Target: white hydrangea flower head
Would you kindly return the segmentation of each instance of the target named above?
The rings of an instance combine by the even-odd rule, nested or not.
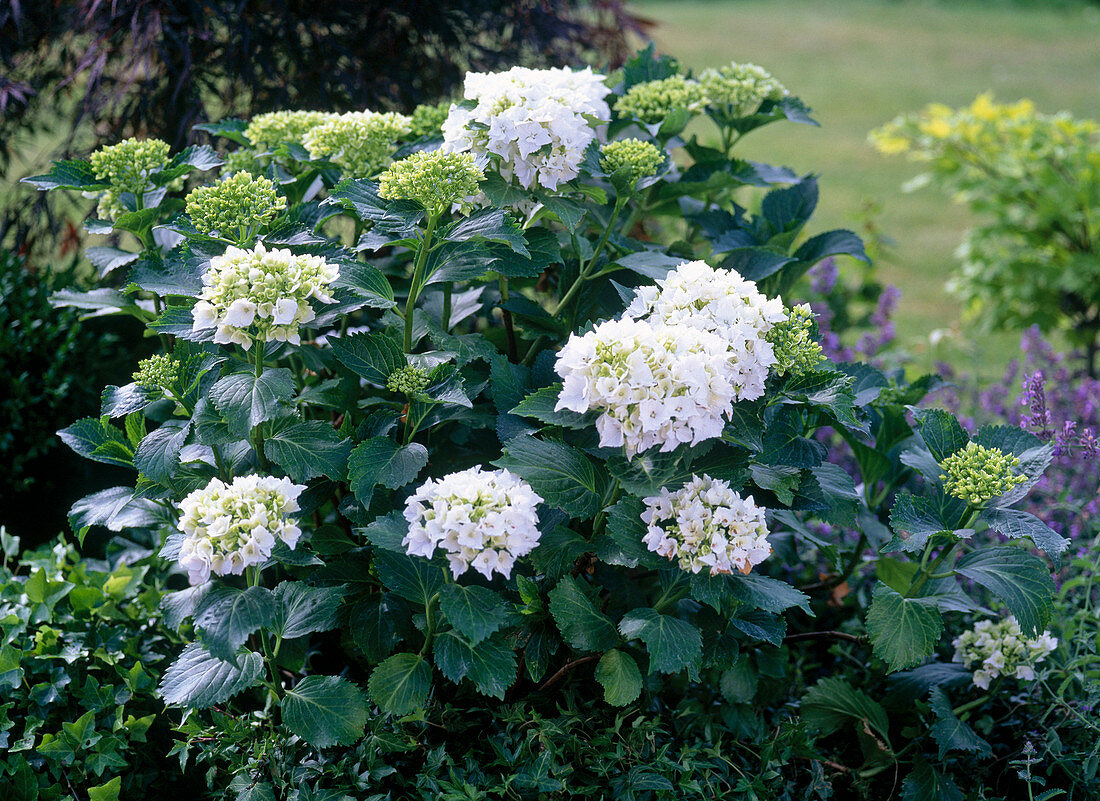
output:
[[[597,137],[597,127],[610,119],[610,110],[605,98],[609,92],[603,76],[587,68],[578,71],[562,68],[539,70],[517,67],[501,73],[466,73],[464,97],[476,104],[472,109],[454,105],[443,124],[444,150],[451,152],[470,152],[476,157],[499,156],[499,170],[506,179],[514,179],[525,188],[532,189],[538,186],[552,190],[577,176],[587,147]]]
[[[194,330],[216,327],[214,341],[221,344],[239,344],[248,351],[253,341],[284,341],[300,344],[299,326],[316,318],[309,299],[325,303],[335,302],[328,288],[339,276],[338,268],[321,257],[295,254],[286,249],[267,249],[260,243],[250,250],[230,246],[224,255],[213,258],[203,277],[203,287],[199,301],[192,309]]]
[[[455,579],[472,567],[488,579],[496,571],[508,578],[517,559],[531,552],[539,542],[537,507],[543,500],[524,480],[506,470],[483,470],[480,466],[425,482],[407,501],[404,516],[409,523],[409,530],[402,543],[408,554],[431,558],[437,548],[444,550]]]
[[[733,270],[714,269],[701,260],[681,264],[656,285],[639,288],[625,313],[627,317],[645,320],[655,325],[681,325],[717,334],[728,344],[734,374],[735,400],[752,400],[762,396],[770,367],[776,363],[774,348],[767,335],[774,325],[787,319],[781,298],[769,299],[758,291],[755,283],[745,279]]]
[[[751,496],[741,497],[727,482],[704,475],[693,475],[691,481],[673,493],[663,487],[659,495],[646,498],[641,520],[648,526],[643,541],[649,550],[676,562],[684,570],[696,573],[706,570],[712,575],[737,572],[745,574],[770,555],[772,548],[767,539],[768,532],[765,520],[765,509],[757,506]]]
[[[228,484],[214,477],[205,488],[192,491],[179,505],[181,516],[177,527],[185,536],[177,559],[188,572],[191,585],[203,584],[212,575],[239,575],[249,566],[261,564],[269,558],[277,541],[281,540],[291,549],[295,548],[301,534],[300,528],[287,517],[300,509],[296,499],[306,487],[292,483],[288,478],[250,475],[236,478]]]
[[[581,413],[594,410],[602,412],[596,423],[602,447],[623,447],[628,457],[656,446],[667,452],[684,443],[693,444],[721,436],[725,419],[738,393],[735,368],[724,339],[716,333],[680,324],[654,326],[647,322],[627,318],[601,323],[582,336],[572,335],[558,354],[555,369],[564,381],[555,410],[567,409]]]
[[[999,621],[982,620],[975,624],[974,628],[955,638],[952,643],[955,648],[954,661],[960,662],[968,669],[974,669],[973,684],[982,689],[988,689],[992,680],[1003,675],[1027,681],[1034,680],[1036,666],[1057,648],[1058,641],[1048,630],[1036,637],[1025,637],[1015,617],[1009,617]]]

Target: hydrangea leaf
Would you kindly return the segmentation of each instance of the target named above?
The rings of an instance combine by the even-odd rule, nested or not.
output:
[[[939,748],[939,757],[941,761],[949,751],[973,752],[983,756],[989,756],[992,751],[990,744],[975,732],[971,727],[956,716],[949,700],[943,690],[938,686],[933,686],[930,692],[929,699],[931,708],[936,718],[930,729],[933,737]]]
[[[781,645],[787,629],[785,619],[775,614],[766,612],[762,610],[750,609],[739,611],[737,616],[730,619],[729,626],[756,640],[767,642],[777,647]]]
[[[619,623],[619,630],[626,639],[640,639],[646,646],[650,656],[650,672],[676,673],[685,668],[694,669],[698,666],[702,651],[702,639],[699,630],[690,623],[650,608],[640,608],[627,613]]]
[[[262,673],[264,661],[258,653],[243,651],[237,655],[233,661],[224,661],[213,656],[199,643],[191,643],[185,647],[179,658],[165,671],[158,690],[168,705],[184,706],[199,709],[222,703],[255,683]]]
[[[595,672],[595,678],[604,689],[604,700],[614,706],[624,706],[633,702],[640,696],[643,684],[641,675],[637,664],[631,656],[615,648],[605,653],[598,662]]]
[[[539,440],[530,436],[520,436],[508,441],[503,457],[492,463],[496,466],[507,469],[525,479],[548,504],[559,507],[572,517],[585,518],[593,516],[598,510],[607,478],[597,472],[592,462],[583,452],[562,443]]]
[[[90,417],[79,420],[57,433],[62,441],[80,455],[92,460],[123,467],[133,468],[133,456],[126,433],[110,423],[107,418],[94,418]]]
[[[902,791],[902,801],[963,801],[964,796],[955,783],[950,777],[938,771],[922,759],[918,758],[912,771],[903,782]]]
[[[527,395],[510,410],[511,414],[534,419],[547,425],[582,430],[592,426],[595,415],[591,414],[583,415],[568,410],[554,411],[562,388],[562,383],[556,383],[549,386],[541,388]]]
[[[479,693],[499,699],[503,699],[505,692],[516,680],[517,668],[515,652],[505,644],[502,638],[495,637],[484,640],[475,645],[452,631],[441,634],[434,642],[433,653],[436,664],[447,678],[456,683],[467,677],[473,682]]]
[[[393,489],[399,489],[415,479],[428,462],[428,453],[425,447],[417,442],[402,447],[385,435],[369,439],[359,444],[351,453],[348,459],[348,470],[349,482],[353,492],[364,506],[368,505],[375,486],[380,485]]]
[[[988,590],[1003,601],[1017,620],[1025,635],[1032,636],[1039,634],[1050,620],[1055,587],[1049,571],[1041,560],[1023,549],[1007,546],[981,548],[964,555],[955,566],[956,573]]]
[[[331,630],[337,626],[338,616],[344,593],[342,587],[314,587],[299,581],[285,581],[278,585],[274,593],[273,617],[269,625],[273,633],[286,639],[301,637],[310,633]]]
[[[468,217],[457,222],[442,232],[442,239],[454,242],[462,242],[473,239],[482,239],[509,245],[513,251],[523,256],[530,256],[522,231],[511,220],[503,209],[486,208],[473,213]]]
[[[800,608],[809,615],[813,616],[807,595],[786,582],[753,573],[743,575],[735,574],[724,577],[730,592],[736,599],[752,607],[768,612],[778,613],[793,607]]]
[[[370,695],[383,711],[397,715],[405,715],[414,712],[422,707],[426,701],[430,689],[432,673],[430,665],[420,655],[409,653],[400,653],[391,656],[384,661],[372,672],[368,685]]]
[[[1009,538],[1029,537],[1037,548],[1044,551],[1052,560],[1057,568],[1060,564],[1060,556],[1069,546],[1069,540],[1060,536],[1040,519],[1034,515],[1021,510],[994,507],[984,511],[982,517],[989,526]]]
[[[107,188],[108,184],[96,178],[94,170],[88,162],[83,160],[64,160],[53,162],[50,172],[46,174],[22,179],[22,183],[27,183],[40,190],[67,189],[82,191],[93,191]]]
[[[865,724],[888,742],[889,719],[884,708],[865,693],[853,687],[844,679],[836,677],[828,677],[820,680],[808,690],[800,706],[802,717],[805,722],[825,735],[833,734],[849,723],[854,723],[858,728]]]
[[[440,595],[440,608],[453,627],[465,637],[470,644],[475,646],[502,627],[508,620],[509,614],[503,598],[498,593],[486,588],[474,586],[464,586],[452,583],[444,586]]]
[[[608,564],[629,567],[643,566],[652,567],[660,565],[664,560],[649,550],[643,541],[647,528],[641,517],[645,507],[641,500],[627,495],[610,508],[605,529],[595,539],[592,544],[598,558]]]
[[[376,552],[374,562],[379,576],[386,587],[397,595],[425,608],[434,596],[440,591],[446,580],[441,567],[422,558],[410,556],[406,554],[383,550]]]
[[[209,396],[215,407],[226,419],[231,433],[246,439],[254,427],[265,421],[284,416],[290,412],[290,401],[294,393],[294,382],[290,370],[283,368],[266,368],[258,378],[252,371],[234,372],[219,378],[210,389]]]
[[[960,449],[966,446],[970,438],[954,416],[944,410],[936,409],[919,409],[913,408],[912,411],[920,426],[920,432],[933,458],[939,463]]]
[[[922,552],[929,537],[942,532],[951,532],[954,528],[943,521],[940,508],[931,498],[904,493],[898,493],[890,513],[890,523],[895,532],[906,532],[910,536],[902,538],[896,534],[893,540],[885,546],[883,550],[898,550],[917,553]]]
[[[262,627],[270,626],[274,619],[276,607],[275,597],[270,590],[260,587],[251,587],[244,589],[219,584],[204,595],[194,610],[195,627],[200,632],[203,644],[212,656],[225,660],[232,660],[249,635]]]
[[[345,261],[340,263],[340,276],[333,284],[338,287],[346,287],[369,301],[368,305],[374,308],[384,309],[391,308],[396,305],[393,294],[393,290],[385,276],[375,268],[358,261]]]
[[[167,420],[158,428],[144,437],[138,446],[134,456],[134,466],[144,476],[157,484],[168,485],[179,468],[181,450],[190,431],[190,421],[174,420]]]
[[[871,605],[867,613],[867,627],[874,653],[886,662],[891,672],[916,664],[931,654],[943,631],[943,622],[939,611],[931,600],[926,598],[906,598],[880,581],[874,589]]]
[[[352,638],[357,648],[372,662],[380,661],[390,654],[398,641],[397,632],[399,620],[408,617],[408,607],[391,593],[374,594],[357,603],[351,610],[349,624]]]
[[[299,483],[323,475],[335,480],[344,479],[347,462],[351,449],[351,441],[340,437],[331,424],[318,420],[308,420],[281,426],[268,434],[264,442],[264,452],[271,461],[281,467],[292,480]]]
[[[283,724],[315,748],[324,748],[336,745],[351,745],[361,737],[369,717],[369,708],[364,693],[348,680],[341,677],[312,675],[304,678],[286,693],[280,704]]]
[[[578,650],[585,651],[605,651],[615,646],[619,641],[619,635],[612,620],[597,609],[573,576],[565,576],[548,594],[551,613],[565,641]]]
[[[375,384],[385,386],[389,375],[399,369],[406,366],[407,362],[400,345],[394,338],[382,333],[348,335],[332,339],[330,343],[337,359],[355,373]]]

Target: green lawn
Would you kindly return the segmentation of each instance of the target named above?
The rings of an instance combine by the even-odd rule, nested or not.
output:
[[[1014,332],[980,336],[958,329],[952,345],[930,353],[928,334],[935,329],[958,328],[960,306],[942,287],[955,264],[953,253],[970,221],[966,210],[932,187],[904,194],[900,185],[917,174],[919,166],[898,157],[881,157],[866,142],[867,131],[903,111],[916,110],[933,101],[964,105],[982,91],[992,90],[1001,101],[1030,97],[1042,111],[1068,110],[1080,116],[1100,116],[1100,8],[1055,9],[974,2],[939,3],[896,0],[692,0],[634,2],[636,12],[654,21],[653,36],[659,47],[694,69],[736,61],[752,61],[765,67],[812,108],[822,128],[778,124],[753,134],[742,145],[741,155],[820,174],[822,199],[815,226],[855,227],[861,201],[867,197],[881,202],[880,225],[896,242],[891,258],[880,263],[881,275],[904,290],[898,321],[903,343],[927,366],[937,357],[948,356],[958,365],[992,377],[1015,354],[1018,337]]]

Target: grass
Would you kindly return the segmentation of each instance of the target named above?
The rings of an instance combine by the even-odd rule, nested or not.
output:
[[[944,291],[944,283],[957,264],[953,254],[971,220],[966,210],[932,187],[905,194],[900,187],[919,172],[919,166],[899,157],[881,157],[865,141],[868,131],[902,112],[919,109],[930,102],[967,104],[979,93],[991,89],[1000,101],[1029,97],[1044,111],[1068,110],[1081,117],[1100,115],[1096,83],[1100,73],[1100,10],[1094,7],[874,0],[640,0],[633,10],[656,23],[651,33],[659,48],[695,69],[736,61],[760,63],[810,106],[822,128],[776,123],[742,142],[739,155],[820,174],[821,200],[814,229],[858,226],[858,210],[866,198],[882,205],[877,223],[895,242],[891,254],[880,265],[880,277],[899,286],[905,294],[897,317],[900,339],[924,368],[940,357],[987,377],[998,375],[1017,350],[1018,332],[978,332],[959,325],[961,305]],[[929,343],[930,333],[949,328],[955,334],[934,349]]]

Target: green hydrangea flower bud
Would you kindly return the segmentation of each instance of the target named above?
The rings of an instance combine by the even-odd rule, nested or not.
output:
[[[223,237],[232,238],[239,242],[247,241],[258,228],[268,225],[286,206],[286,200],[277,194],[274,184],[265,177],[254,177],[246,171],[237,173],[210,186],[196,188],[186,197],[186,210],[197,230],[209,234],[217,232]]]
[[[615,104],[616,111],[621,115],[632,116],[648,124],[659,123],[674,110],[696,111],[702,107],[704,100],[703,88],[698,82],[679,75],[675,75],[668,78],[638,84],[630,88]]]
[[[393,371],[387,379],[386,387],[389,391],[402,394],[411,397],[418,395],[425,390],[429,382],[429,375],[424,369],[413,366],[406,366]]]
[[[451,105],[450,100],[435,104],[423,104],[415,108],[411,115],[409,125],[411,138],[415,139],[440,137],[442,133],[442,126],[448,115]]]
[[[716,69],[706,69],[700,76],[700,82],[708,105],[726,107],[731,117],[736,118],[748,116],[756,112],[765,100],[778,101],[789,94],[786,88],[771,76],[767,71],[755,64],[732,64]]]
[[[172,386],[179,380],[179,362],[167,354],[156,354],[138,362],[138,369],[133,375],[133,380],[142,388],[148,390],[164,389]]]
[[[89,161],[97,179],[107,181],[116,195],[128,192],[138,195],[143,194],[151,185],[149,174],[166,166],[169,160],[170,146],[162,140],[129,138],[115,145],[103,147],[90,155]]]
[[[601,167],[608,175],[613,175],[621,171],[625,174],[628,184],[632,185],[641,179],[655,175],[664,162],[664,153],[652,143],[636,139],[626,139],[605,143],[601,149]]]
[[[774,325],[765,337],[773,344],[774,352],[777,362],[774,368],[778,375],[802,375],[812,370],[825,358],[821,346],[813,337],[813,312],[807,304],[801,304],[791,309],[785,309],[787,319]]]
[[[303,140],[306,134],[315,127],[339,115],[330,112],[310,111],[278,111],[256,115],[249,123],[244,132],[245,136],[258,150],[271,150],[281,144],[292,144],[303,145]]]
[[[420,204],[431,214],[440,214],[452,205],[478,193],[478,184],[486,177],[470,153],[447,153],[438,151],[420,151],[390,165],[380,176],[379,195],[387,200],[403,199],[412,200]]]
[[[225,155],[221,175],[227,176],[243,172],[248,172],[254,175],[259,175],[264,171],[264,165],[260,160],[256,151],[246,147],[242,147],[229,152]]]
[[[303,144],[313,158],[327,157],[343,170],[345,177],[360,178],[371,178],[386,167],[396,150],[398,142],[410,134],[410,118],[397,113],[349,112],[332,118],[310,129],[303,137]]]
[[[996,448],[988,448],[972,442],[946,458],[941,464],[945,472],[941,476],[946,491],[951,495],[961,499],[975,507],[1007,492],[1027,480],[1026,476],[1014,474],[1012,468],[1020,466],[1019,459]]]

